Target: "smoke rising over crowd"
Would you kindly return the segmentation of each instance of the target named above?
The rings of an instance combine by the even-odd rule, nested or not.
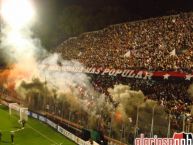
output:
[[[54,65],[58,67],[68,65],[78,67],[83,67],[80,63],[72,60],[66,61],[61,58],[59,54],[51,54],[42,49],[40,41],[36,38],[35,39],[31,30],[31,23],[26,23],[25,25],[21,24],[16,20],[11,18],[4,22],[2,32],[1,45],[1,49],[3,53],[3,59],[6,63],[8,68],[7,82],[1,85],[8,87],[12,87],[12,91],[16,91],[17,97],[26,101],[30,105],[35,100],[34,102],[37,106],[37,108],[41,109],[41,102],[46,106],[48,105],[47,98],[51,98],[58,102],[61,102],[63,107],[58,110],[62,112],[64,108],[71,112],[77,112],[80,114],[87,114],[88,126],[94,128],[103,128],[107,125],[105,123],[115,119],[112,123],[114,126],[119,125],[124,122],[126,125],[135,107],[142,103],[144,96],[142,92],[131,91],[129,86],[118,85],[113,89],[109,89],[109,92],[112,96],[112,100],[106,100],[106,96],[95,91],[91,84],[90,79],[86,74],[80,73],[74,73],[58,71],[51,71],[47,68]],[[114,127],[117,132],[119,128]],[[140,98],[135,100],[134,98]],[[5,11],[5,15],[7,16]]]
[[[5,19],[2,29],[0,56],[1,66],[5,68],[0,73],[0,85],[6,89],[15,93],[14,97],[21,99],[26,106],[33,110],[37,111],[48,112],[54,115],[63,117],[71,121],[81,125],[86,128],[99,130],[114,138],[125,138],[130,133],[135,134],[144,133],[149,134],[151,129],[153,128],[154,133],[165,137],[168,132],[168,124],[170,111],[166,110],[165,103],[167,98],[162,98],[161,102],[155,99],[151,100],[139,89],[133,89],[132,83],[122,84],[120,81],[112,86],[107,86],[107,92],[102,92],[94,88],[91,76],[84,73],[72,72],[65,72],[61,69],[66,66],[74,66],[74,68],[84,68],[83,64],[76,60],[65,60],[61,54],[48,52],[42,48],[41,41],[37,38],[35,38],[31,27],[34,21],[28,20],[21,20],[22,24],[20,24],[18,20],[12,19]],[[145,80],[146,89],[149,87],[161,89],[159,85],[153,85],[156,82]],[[190,85],[188,92],[191,97],[193,97],[193,85]],[[170,108],[174,108],[174,113],[177,106],[170,104]],[[182,115],[185,111],[183,110],[174,117]],[[163,91],[159,94],[165,97],[164,93],[165,89],[163,87]],[[54,66],[58,68],[55,70],[49,69]],[[105,83],[105,75],[103,75],[103,80]],[[180,104],[182,109],[184,106]],[[185,86],[183,89],[187,90]]]

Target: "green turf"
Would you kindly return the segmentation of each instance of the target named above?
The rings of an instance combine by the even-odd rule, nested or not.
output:
[[[76,144],[72,142],[67,139],[62,135],[58,133],[53,129],[47,125],[41,122],[31,118],[29,118],[27,123],[24,129],[19,131],[15,132],[14,139],[14,145],[61,145],[74,145]],[[0,106],[0,129],[2,133],[2,139],[0,143],[0,145],[11,145],[10,131],[17,130],[21,128],[20,124],[18,122],[18,118],[15,116],[10,116],[8,112],[8,109],[4,106]]]

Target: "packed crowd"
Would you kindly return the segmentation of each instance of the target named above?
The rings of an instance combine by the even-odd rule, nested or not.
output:
[[[83,34],[77,37],[71,38],[61,44],[56,50],[58,52],[62,54],[65,59],[74,59],[79,61],[88,66],[116,68],[132,68],[136,69],[157,70],[167,70],[190,71],[193,67],[193,13],[182,13],[182,14],[164,17],[149,19],[142,21],[132,22],[114,25],[108,27],[102,30]]]
[[[110,26],[102,30],[83,34],[78,37],[71,38],[61,44],[55,51],[61,53],[65,60],[77,60],[85,65],[89,67],[104,67],[122,69],[140,69],[154,71],[182,71],[192,73],[193,65],[193,13],[184,13],[178,15],[163,17],[128,23],[126,23]],[[148,80],[118,77],[103,75],[90,74],[92,84],[96,91],[102,94],[104,93],[107,98],[106,101],[113,101],[108,91],[108,88],[112,88],[116,84],[121,84],[130,85],[132,90],[141,90],[148,99],[156,100],[158,104],[164,107],[167,114],[172,114],[172,128],[181,129],[181,124],[179,123],[182,119],[182,115],[186,114],[186,121],[193,121],[193,119],[190,115],[193,100],[187,91],[189,86],[193,83],[192,80],[188,81],[170,80]],[[34,98],[34,102],[30,102],[31,107],[35,106],[35,109],[39,110],[44,109],[56,115],[64,117],[73,122],[80,124],[84,126],[89,124],[86,120],[88,114],[82,110],[76,111],[70,110],[68,104],[64,102],[59,102],[56,97],[58,96],[50,97],[43,105],[44,97],[36,94]],[[109,129],[107,125],[110,119],[106,119],[105,134],[108,134]],[[107,118],[105,115],[99,114],[101,118]],[[133,127],[135,124],[133,121]],[[5,90],[0,90],[2,92]]]
[[[151,99],[156,101],[158,106],[163,106],[165,111],[167,115],[171,114],[171,129],[176,131],[182,131],[182,127],[183,115],[185,115],[185,124],[188,129],[191,129],[191,126],[188,125],[193,123],[193,118],[191,115],[192,98],[187,91],[189,87],[192,82],[190,81],[175,81],[167,80],[169,81],[161,80],[148,80],[150,81],[140,79],[122,78],[117,78],[109,76],[91,75],[92,84],[95,89],[101,94],[106,94],[107,99],[102,100],[108,103],[109,101],[113,102],[113,100],[109,94],[108,88],[113,88],[115,84],[121,84],[130,85],[132,90],[137,90],[135,91],[141,90],[146,97],[144,101]],[[84,110],[80,109],[78,110],[70,108],[69,104],[64,102],[60,102],[55,98],[50,97],[50,100],[47,100],[49,105],[46,111],[50,111],[52,114],[63,117],[73,122],[81,125],[89,129],[89,115]],[[97,125],[97,129],[100,128],[106,134],[104,135],[109,135],[109,123],[111,119],[105,112],[97,112],[101,115]],[[41,99],[38,96],[37,99],[39,101],[31,102],[30,104],[35,106],[35,109],[41,109],[42,105]],[[120,136],[123,134],[120,131],[119,134],[115,134],[115,130],[112,129],[111,136],[116,139],[120,140]],[[134,137],[133,130],[129,132],[125,134],[132,138]],[[86,92],[81,93],[83,98],[88,95],[93,95]],[[97,95],[92,100],[90,105],[96,101],[97,101]],[[131,124],[134,129],[135,126],[135,118],[133,118],[133,122]],[[146,133],[146,135],[149,135],[150,129],[147,129],[146,132],[140,132],[142,133]],[[150,118],[147,126],[151,125]],[[158,122],[155,123],[155,128],[158,128],[157,124]],[[150,117],[151,116],[152,109],[149,113]],[[116,102],[112,103],[117,107],[116,106]],[[164,124],[166,128],[168,124]],[[37,108],[38,105],[41,108]],[[166,136],[166,133],[162,135]],[[91,96],[87,98],[92,98]],[[142,123],[140,121],[139,125]],[[99,122],[102,120],[103,122]],[[121,131],[121,126],[120,129]]]
[[[71,38],[61,44],[56,50],[57,52],[61,53],[64,59],[71,60],[73,59],[78,61],[89,67],[98,67],[122,69],[133,69],[153,71],[175,71],[192,73],[193,65],[193,12],[189,13],[184,13],[177,15],[168,16],[164,17],[149,19],[141,21],[119,24],[110,26],[102,30],[83,34],[77,37]],[[112,88],[114,84],[129,84],[133,90],[141,90],[148,99],[156,100],[159,104],[164,107],[167,114],[172,114],[172,122],[171,124],[172,128],[182,129],[183,114],[185,117],[186,123],[193,122],[193,118],[190,114],[193,99],[187,91],[192,81],[167,80],[149,80],[133,79],[109,76],[91,75],[92,84],[97,91],[104,93],[111,99],[108,93],[108,88]]]
[[[179,80],[168,81],[162,80],[149,80],[133,79],[117,78],[109,76],[100,76],[94,75],[92,78],[93,82],[93,86],[94,86],[96,90],[107,95],[109,95],[107,89],[109,88],[113,88],[113,85],[117,84],[121,84],[130,85],[132,90],[141,90],[147,98],[148,99],[156,100],[157,101],[162,105],[167,106],[167,108],[173,110],[174,113],[180,113],[188,110],[181,106],[181,104],[193,105],[192,104],[193,98],[191,98],[189,93],[187,91],[192,82],[183,81]]]
[[[96,91],[106,95],[107,98],[103,100],[109,102],[109,100],[113,102],[113,100],[109,94],[108,88],[112,88],[116,84],[121,84],[130,85],[132,90],[137,90],[135,91],[141,90],[146,97],[144,101],[149,99],[156,100],[158,106],[163,106],[167,114],[171,113],[171,128],[175,130],[182,131],[182,125],[183,115],[186,114],[186,127],[191,128],[188,123],[193,123],[193,119],[191,115],[192,98],[187,91],[189,87],[193,82],[189,81],[169,80],[148,80],[128,78],[117,77],[97,75],[90,75],[92,84]],[[33,96],[27,100],[30,101],[29,108],[36,111],[42,110],[50,112],[53,115],[59,116],[71,121],[72,122],[79,124],[89,129],[88,122],[89,118],[88,113],[81,109],[79,110],[70,107],[76,107],[70,105],[65,101],[59,101],[56,96],[52,96],[46,97],[35,92]],[[108,124],[111,119],[107,117],[105,112],[101,112],[97,127],[102,128],[105,135],[109,135],[109,128]],[[120,141],[121,132],[117,135],[113,129],[110,136]],[[132,139],[134,138],[134,134],[130,132],[126,132],[126,136],[123,137],[127,139],[127,136]],[[89,93],[82,92],[82,97],[86,97]],[[136,126],[135,125],[135,120],[132,121],[132,127]],[[6,90],[2,88],[1,91],[6,94]],[[148,129],[146,133],[148,135],[150,130]],[[48,93],[45,95],[50,95],[53,93]],[[100,122],[102,117],[104,122]],[[147,125],[151,125],[151,120]],[[151,110],[149,113],[151,117]],[[166,126],[169,124],[165,124],[165,128]],[[156,124],[154,128],[157,128]],[[142,123],[140,121],[139,125]]]

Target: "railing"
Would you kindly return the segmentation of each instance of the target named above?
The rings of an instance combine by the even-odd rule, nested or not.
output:
[[[48,118],[51,118],[61,122],[62,123],[66,125],[69,125],[70,127],[82,132],[83,126],[80,125],[72,122],[68,120],[58,116],[51,114],[47,112],[37,112],[29,111],[29,116],[39,120],[45,123],[46,123],[53,128],[57,130],[57,131],[65,136],[76,143],[80,145],[89,145],[91,144],[87,142],[76,136],[70,132],[63,128],[59,125],[57,124],[53,121]],[[111,138],[107,136],[104,136],[107,141],[108,139],[108,145],[128,145],[126,144],[121,142],[115,139]],[[10,103],[5,100],[0,99],[0,103],[6,106],[10,105],[8,104]]]

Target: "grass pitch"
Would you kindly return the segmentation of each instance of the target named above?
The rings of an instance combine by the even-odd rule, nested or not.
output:
[[[10,133],[11,131],[15,131],[14,136],[14,145],[74,145],[76,144],[72,142],[63,136],[47,125],[41,122],[31,118],[28,118],[28,122],[26,124],[24,129],[21,129],[21,125],[18,122],[19,117],[12,115],[14,116],[10,116],[7,107],[0,105],[0,130],[2,133],[2,140],[0,141],[0,145],[12,145],[11,140]]]

